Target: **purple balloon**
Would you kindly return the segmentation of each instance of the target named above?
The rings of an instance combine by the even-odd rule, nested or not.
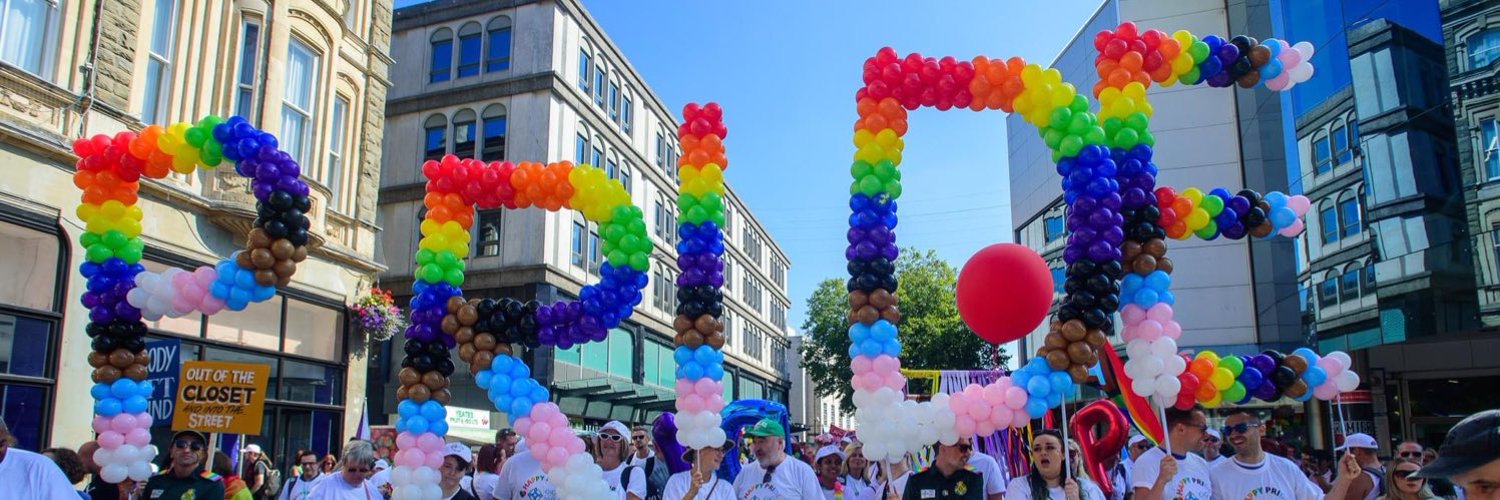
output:
[[[883,247],[881,256],[887,259],[893,261],[899,257],[899,249],[893,242]]]
[[[866,260],[873,259],[878,254],[879,250],[877,246],[866,241],[864,241],[855,245],[855,252],[858,260]]]
[[[887,228],[883,226],[877,226],[869,231],[866,236],[873,244],[883,245],[893,241],[893,233]]]
[[[846,260],[856,260],[858,256],[855,250],[855,246],[856,245],[852,244],[846,247]]]
[[[1084,251],[1082,247],[1071,244],[1067,244],[1064,249],[1064,261],[1070,264],[1078,260],[1083,255]]]
[[[677,427],[674,413],[668,412],[658,416],[652,424],[652,433],[653,441],[658,449],[657,455],[665,461],[670,472],[674,474],[689,470],[692,466],[682,458],[686,448],[676,439]]]
[[[1117,212],[1121,207],[1123,201],[1121,195],[1117,192],[1111,192],[1104,196],[1100,201],[1103,206],[1112,212]]]
[[[846,240],[851,244],[855,244],[865,240],[866,238],[866,232],[860,228],[850,227],[846,233]]]
[[[1115,260],[1114,254],[1115,248],[1107,242],[1097,241],[1089,245],[1088,250],[1088,256],[1090,260],[1097,262],[1105,262],[1111,260]]]

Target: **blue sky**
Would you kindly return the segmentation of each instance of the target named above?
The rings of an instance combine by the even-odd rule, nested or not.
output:
[[[963,61],[981,54],[993,57],[1020,56],[1047,65],[1100,5],[1099,0],[902,2],[898,1],[729,2],[585,0],[586,7],[670,110],[679,110],[688,102],[718,101],[725,110],[730,183],[791,260],[789,325],[801,326],[806,298],[821,279],[845,276],[843,253],[855,107],[853,95],[860,85],[862,63],[882,46],[939,57],[951,55]],[[1012,239],[1005,122],[1003,113],[923,109],[912,113],[904,157],[899,244],[935,249],[957,267],[982,246]],[[421,2],[397,0],[397,7]]]

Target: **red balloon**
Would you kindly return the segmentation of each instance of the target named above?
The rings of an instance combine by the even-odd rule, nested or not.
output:
[[[1108,498],[1112,494],[1113,484],[1109,478],[1108,471],[1112,464],[1107,461],[1119,459],[1119,450],[1125,446],[1131,427],[1126,421],[1122,412],[1109,400],[1101,399],[1087,405],[1077,411],[1071,418],[1069,425],[1072,433],[1070,437],[1079,442],[1085,470]],[[1103,423],[1103,433],[1098,435],[1095,431]]]
[[[964,322],[982,338],[993,343],[1001,343],[1019,339],[1035,329],[1045,319],[1053,298],[1054,286],[1051,273],[1045,261],[1031,249],[1017,244],[1003,243],[989,246],[979,251],[965,263],[958,277],[956,290],[957,308]]]

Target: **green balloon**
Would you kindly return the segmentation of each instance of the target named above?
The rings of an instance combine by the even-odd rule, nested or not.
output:
[[[1048,147],[1050,149],[1058,149],[1063,141],[1067,137],[1067,133],[1059,130],[1049,128],[1044,131],[1043,138],[1044,142]]]
[[[1070,134],[1062,141],[1058,150],[1066,157],[1076,156],[1084,146],[1084,141],[1082,137]]]
[[[1107,138],[1106,132],[1102,127],[1095,125],[1083,134],[1085,144],[1094,145],[1101,145],[1106,144]]]
[[[637,253],[630,256],[628,263],[628,266],[633,269],[640,272],[647,272],[649,269],[649,258],[647,253]]]
[[[1149,118],[1142,112],[1137,111],[1130,114],[1126,119],[1125,123],[1127,127],[1140,131],[1148,128],[1149,124]]]
[[[208,115],[199,121],[195,126],[203,128],[209,132],[211,137],[212,129],[218,125],[224,122],[224,119],[215,115]]]
[[[646,234],[646,226],[643,220],[636,219],[623,224],[627,232],[633,234],[638,234],[642,235]]]
[[[1071,134],[1082,135],[1086,133],[1097,123],[1097,119],[1094,114],[1086,113],[1075,113],[1070,122],[1067,131]]]
[[[194,148],[201,149],[206,140],[212,135],[207,130],[197,127],[192,127],[185,131],[184,135],[186,142],[193,146]]]
[[[86,231],[80,238],[80,245],[86,248],[94,245],[100,242],[100,235]]]
[[[1144,130],[1139,133],[1140,137],[1140,141],[1138,142],[1154,147],[1155,145],[1154,135],[1148,130]]]
[[[1224,402],[1236,402],[1244,399],[1246,392],[1245,386],[1240,381],[1234,381],[1231,386],[1223,391],[1222,395]]]
[[[139,262],[143,255],[143,247],[136,247],[132,245],[126,245],[125,247],[114,252],[114,256],[129,264],[133,264]]]
[[[1218,232],[1217,224],[1216,221],[1210,220],[1206,226],[1195,232],[1197,236],[1205,240],[1214,237]]]
[[[459,265],[459,261],[451,250],[442,250],[437,252],[435,261],[440,267],[449,268]]]
[[[851,166],[850,172],[853,178],[858,179],[873,172],[873,166],[867,162],[859,160],[856,160]]]
[[[1060,107],[1053,110],[1050,116],[1049,123],[1049,128],[1056,130],[1066,130],[1072,120],[1073,114],[1072,110],[1066,107]]]
[[[603,237],[607,240],[618,240],[628,234],[631,234],[627,227],[617,222],[612,222],[603,226]],[[644,223],[641,224],[644,230]]]
[[[873,196],[878,193],[879,193],[883,186],[883,184],[877,176],[869,175],[860,179],[859,184],[859,191],[868,196]]]
[[[434,260],[435,256],[433,251],[429,249],[420,249],[416,252],[415,261],[420,265],[430,263]]]
[[[720,211],[714,214],[710,219],[722,229],[725,225],[725,219],[724,212]]]
[[[1201,76],[1200,70],[1195,66],[1178,78],[1181,81],[1188,84],[1193,84],[1197,83]]]
[[[102,242],[110,248],[113,249],[118,249],[123,248],[129,239],[121,231],[111,230],[105,233]]]
[[[1225,356],[1219,361],[1218,366],[1228,369],[1236,378],[1243,372],[1244,366],[1243,360],[1236,356]],[[1212,197],[1205,197],[1206,200]]]
[[[711,211],[722,210],[724,206],[722,197],[718,194],[713,192],[709,192],[704,194],[700,200],[701,206]]]
[[[114,252],[106,245],[102,244],[94,244],[96,245],[89,246],[86,251],[86,257],[90,262],[101,263],[114,256]]]
[[[1107,136],[1113,136],[1124,127],[1124,122],[1117,117],[1113,117],[1104,121],[1103,129]]]
[[[1203,62],[1209,56],[1209,45],[1202,41],[1195,41],[1188,47],[1188,52],[1191,56],[1195,64]]]
[[[1224,208],[1224,200],[1216,196],[1204,196],[1201,203],[1201,207],[1205,209],[1211,217],[1216,217],[1221,213]],[[1236,371],[1236,375],[1238,375],[1238,371]],[[1241,363],[1241,369],[1243,366]]]
[[[622,206],[618,206],[613,209],[612,214],[614,219],[630,219],[632,216],[639,217],[639,212],[633,212],[630,210],[633,206],[623,205]]]
[[[849,193],[852,195],[862,193],[861,184],[860,180],[856,180],[850,183]]]
[[[462,269],[449,269],[444,275],[444,281],[456,287],[461,287],[463,284],[465,279],[465,275]]]
[[[1136,145],[1139,141],[1139,134],[1133,129],[1125,128],[1114,134],[1114,146],[1127,149]]]
[[[896,178],[898,170],[892,162],[888,160],[881,160],[875,165],[873,173],[877,177],[882,180],[888,180]]]
[[[1089,102],[1088,98],[1081,94],[1075,94],[1068,107],[1075,113],[1087,113],[1089,109]]]
[[[205,143],[199,155],[204,165],[211,167],[215,167],[221,164],[223,160],[223,156],[222,145],[210,137]]]
[[[684,213],[684,218],[688,221],[694,224],[700,224],[709,218],[709,211],[700,206],[695,206]]]
[[[634,252],[640,250],[640,238],[634,235],[627,235],[619,240],[618,248],[619,248],[627,252]]]
[[[420,267],[418,278],[431,283],[437,283],[442,281],[445,276],[445,273],[443,269],[435,264],[429,264]]]
[[[623,263],[627,263],[630,256],[629,252],[619,249],[614,249],[616,250],[607,253],[607,260],[613,265],[617,266]]]

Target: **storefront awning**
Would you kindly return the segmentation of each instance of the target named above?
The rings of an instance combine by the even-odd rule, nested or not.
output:
[[[593,419],[612,419],[637,422],[645,421],[647,413],[654,411],[667,411],[673,409],[676,393],[660,388],[637,384],[621,379],[610,377],[593,378],[558,382],[554,384],[554,399],[565,413]]]

